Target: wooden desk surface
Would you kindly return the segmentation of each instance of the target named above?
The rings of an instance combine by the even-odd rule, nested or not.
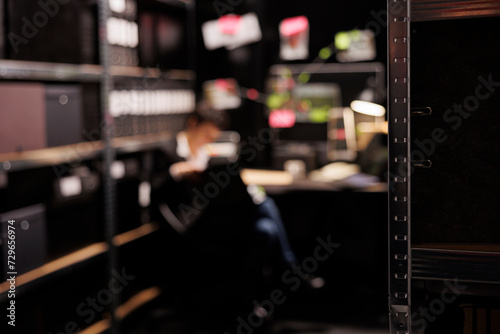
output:
[[[362,192],[387,192],[387,184],[383,182],[379,182],[366,187],[356,188],[341,180],[330,182],[316,181],[308,179],[294,179],[292,175],[287,171],[248,169],[243,169],[241,173],[241,177],[246,184],[254,184],[262,186],[267,192],[277,194],[292,191],[337,191],[348,190]]]
[[[426,249],[441,250],[462,251],[485,252],[491,252],[500,253],[500,244],[481,244],[475,243],[477,244],[416,244],[412,245],[412,249]]]

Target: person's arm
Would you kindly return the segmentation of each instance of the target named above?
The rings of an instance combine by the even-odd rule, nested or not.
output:
[[[200,173],[204,171],[190,161],[180,161],[175,163],[174,163],[170,166],[168,170],[170,175],[175,181],[179,181],[183,179],[191,178],[195,175]]]
[[[155,150],[153,156],[154,163],[153,171],[150,177],[150,179],[152,190],[161,192],[163,188],[171,186],[173,184],[180,184],[183,180],[193,181],[201,171],[199,167],[194,163],[187,161],[177,154],[177,141],[172,140],[159,149]]]
[[[163,185],[171,181],[176,181],[173,177],[170,172],[170,167],[174,164],[181,161],[180,157],[173,154],[172,149],[167,146],[167,147],[160,149],[155,150],[153,153],[153,171],[150,176],[150,180],[152,189],[158,189]],[[169,147],[173,145],[175,149],[175,144],[175,143],[169,143]],[[173,152],[175,152],[174,148]]]

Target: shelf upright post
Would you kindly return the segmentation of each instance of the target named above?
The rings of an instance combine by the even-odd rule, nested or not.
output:
[[[111,175],[111,166],[115,158],[116,153],[112,144],[113,134],[113,118],[110,113],[109,102],[109,95],[113,87],[113,80],[110,71],[110,46],[107,39],[107,21],[110,16],[110,12],[108,0],[98,0],[99,47],[100,53],[99,55],[102,71],[100,80],[101,124],[101,129],[103,137],[103,175],[105,236],[109,249],[107,255],[107,273],[106,278],[107,282],[111,281],[113,271],[117,269],[117,251],[113,239],[116,233],[115,202],[115,182]],[[120,302],[120,297],[118,293],[113,292],[113,296],[112,301],[109,306],[110,324],[110,333],[114,334],[118,332],[118,324],[115,316],[115,312]]]
[[[187,68],[197,74],[198,67],[197,58],[197,34],[196,27],[197,21],[196,8],[196,4],[195,0],[190,1],[186,2],[187,20],[187,48],[188,65]],[[195,89],[197,88],[195,84],[191,86]]]
[[[387,27],[388,45],[388,113],[389,133],[388,137],[389,173],[388,181],[389,193],[388,205],[389,217],[388,225],[389,237],[388,245],[389,249],[389,275],[388,279],[390,330],[390,334],[411,334],[411,243],[410,186],[411,168],[410,135],[410,37],[410,12],[411,0],[388,0],[388,23]]]

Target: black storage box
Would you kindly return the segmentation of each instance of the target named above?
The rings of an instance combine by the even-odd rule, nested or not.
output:
[[[37,83],[2,83],[0,86],[0,102],[1,106],[0,119],[0,153],[9,153],[18,151],[42,149],[46,147],[47,143],[46,134],[46,114],[44,96],[44,85]]]
[[[44,0],[40,1],[24,0],[8,0],[6,8],[7,28],[6,34],[8,51],[8,58],[16,60],[68,63],[97,63],[97,41],[96,6],[85,0]]]
[[[49,147],[72,144],[79,143],[82,139],[82,91],[80,86],[74,85],[47,85],[45,90],[46,104],[47,138],[47,146]]]
[[[139,13],[139,62],[142,67],[158,67],[164,69],[188,69],[188,62],[186,36],[186,27],[185,23],[186,17],[185,13],[174,10],[167,14],[146,10]]]
[[[1,234],[1,243],[2,281],[11,276],[8,272],[15,272],[14,276],[20,275],[38,267],[44,264],[46,260],[47,248],[47,236],[45,214],[45,207],[41,204],[36,205],[19,209],[6,213],[0,214]],[[13,250],[15,255],[11,258],[8,257],[8,250]],[[9,237],[9,230],[14,231],[10,235],[15,237]],[[12,220],[12,224],[8,223]]]
[[[54,195],[47,203],[48,256],[51,260],[95,243],[104,240],[104,212],[101,182],[99,174],[95,171],[83,164],[71,170],[71,171],[53,182]]]

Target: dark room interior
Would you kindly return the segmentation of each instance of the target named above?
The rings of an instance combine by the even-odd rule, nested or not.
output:
[[[0,0],[0,295],[1,333],[82,334],[495,334],[500,333],[500,185],[495,170],[499,167],[500,89],[500,2],[496,0],[475,1],[381,0],[330,1],[310,0]]]

